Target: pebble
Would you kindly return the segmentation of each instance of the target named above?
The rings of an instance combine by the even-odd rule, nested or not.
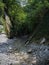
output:
[[[30,54],[32,53],[32,49],[30,49],[26,52]]]

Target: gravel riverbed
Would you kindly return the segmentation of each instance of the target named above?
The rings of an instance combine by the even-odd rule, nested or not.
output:
[[[17,38],[12,39],[8,39],[5,34],[1,34],[0,37],[0,65],[49,65],[49,46],[42,44],[37,44],[33,43],[29,44],[26,46],[24,46],[24,40],[19,38],[15,39]]]

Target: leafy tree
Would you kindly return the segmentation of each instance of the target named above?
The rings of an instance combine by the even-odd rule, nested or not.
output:
[[[2,16],[4,11],[4,5],[0,0],[0,16]]]
[[[11,23],[12,24],[11,33],[13,33],[14,35],[19,35],[19,34],[22,35],[22,34],[28,34],[29,33],[30,34],[30,33],[33,33],[34,30],[35,30],[35,28],[37,27],[40,22],[43,22],[43,18],[44,18],[45,13],[49,10],[49,1],[48,0],[28,0],[28,2],[27,2],[26,6],[22,7],[20,3],[21,2],[21,0],[1,0],[1,4],[0,4],[0,7],[1,9],[0,9],[2,13],[4,10],[8,15],[10,17]],[[3,3],[5,3],[3,4]],[[4,4],[5,4],[5,5]],[[47,13],[48,14],[48,13]]]

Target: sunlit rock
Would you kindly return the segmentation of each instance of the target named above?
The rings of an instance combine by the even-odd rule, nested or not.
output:
[[[45,43],[46,39],[47,38],[43,38],[40,43],[41,44]]]
[[[30,54],[31,52],[32,54],[32,49],[30,49],[26,52]]]
[[[10,45],[9,47],[10,51],[12,48]]]

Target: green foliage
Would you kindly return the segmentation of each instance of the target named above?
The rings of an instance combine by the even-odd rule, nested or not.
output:
[[[49,9],[49,1],[47,0],[28,0],[28,2],[26,6],[25,7],[21,7],[21,3],[20,5],[21,0],[3,0],[3,3],[2,2],[0,8],[2,8],[0,10],[4,11],[2,9],[4,9],[9,16],[12,24],[11,32],[15,35],[17,35],[21,34],[19,35],[24,34],[28,34],[29,32],[29,34],[33,32],[40,22],[43,22],[43,18],[45,14]],[[4,2],[5,6],[3,5]],[[47,14],[48,14],[48,13],[47,12]],[[47,19],[47,18],[46,17],[46,19]],[[44,23],[45,23],[45,22],[44,21]]]
[[[3,0],[0,0],[0,34],[3,30],[2,25],[3,27],[3,22],[2,18],[4,14],[4,6],[5,6],[3,2],[1,1]]]
[[[4,11],[4,5],[0,0],[0,16],[2,16]]]

